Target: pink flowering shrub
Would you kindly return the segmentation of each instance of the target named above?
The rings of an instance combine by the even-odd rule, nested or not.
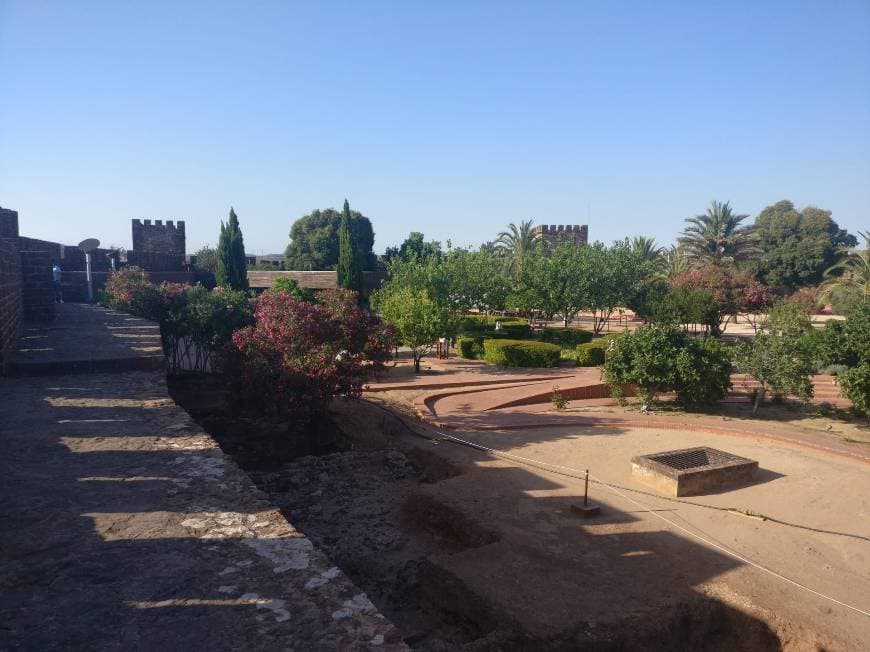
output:
[[[683,289],[694,292],[703,291],[712,296],[715,309],[706,325],[714,336],[720,335],[725,329],[729,321],[736,316],[739,311],[757,316],[765,312],[772,302],[772,298],[769,288],[748,274],[733,271],[727,267],[715,265],[707,265],[676,276],[670,281],[670,289],[675,290]]]
[[[378,318],[359,308],[356,293],[345,290],[330,290],[318,294],[318,303],[309,303],[284,292],[267,292],[257,299],[253,325],[236,331],[231,338],[238,352],[234,369],[227,369],[236,376],[239,397],[247,407],[275,415],[293,415],[297,423],[308,419],[313,412],[323,407],[335,396],[359,397],[364,383],[383,368],[392,351],[392,333]]]
[[[805,287],[797,290],[789,296],[787,300],[797,306],[805,314],[809,316],[814,315],[817,311],[819,303],[819,290],[814,287]]]
[[[140,267],[130,266],[110,274],[102,294],[101,303],[111,308],[159,322],[186,288],[184,284],[166,282],[156,285],[149,280],[146,273]]]

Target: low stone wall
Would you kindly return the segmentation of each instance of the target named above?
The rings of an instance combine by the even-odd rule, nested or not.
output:
[[[248,271],[248,281],[251,288],[256,289],[269,289],[279,277],[288,277],[294,280],[302,287],[315,290],[332,289],[337,288],[337,272],[333,270],[325,271]],[[362,274],[363,286],[362,296],[368,297],[372,291],[378,288],[386,278],[386,274],[381,272],[364,271]]]

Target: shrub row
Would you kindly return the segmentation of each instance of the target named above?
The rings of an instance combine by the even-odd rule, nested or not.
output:
[[[597,366],[603,364],[605,360],[605,354],[606,342],[599,340],[595,342],[581,344],[576,347],[576,362],[578,366],[586,367]]]
[[[483,345],[484,337],[472,337],[466,336],[457,338],[456,346],[459,351],[460,356],[467,359],[480,359],[483,355],[484,350]]]
[[[559,363],[561,350],[559,346],[542,342],[522,340],[490,339],[484,341],[484,359],[491,363],[513,367],[556,367]]]
[[[573,348],[578,345],[588,343],[592,341],[593,336],[592,332],[580,329],[568,328],[545,328],[540,334],[540,340],[544,342],[560,345],[564,348]]]
[[[481,335],[510,337],[518,339],[531,337],[532,333],[527,319],[519,318],[505,318],[487,317],[483,315],[465,315],[460,320],[458,331],[461,335]],[[498,320],[500,326],[499,330],[494,329]]]

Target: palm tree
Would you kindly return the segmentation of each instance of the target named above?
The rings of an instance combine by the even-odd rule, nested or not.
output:
[[[840,257],[839,261],[826,270],[824,274],[826,280],[822,284],[822,291],[821,299],[827,301],[836,288],[843,287],[855,287],[860,291],[864,305],[870,301],[870,230],[858,234],[866,241],[863,249],[839,248]]]
[[[639,254],[646,260],[653,261],[657,259],[663,252],[664,248],[657,245],[654,238],[643,236],[637,236],[631,239],[631,248],[632,252]]]
[[[685,255],[681,247],[677,245],[673,245],[662,254],[665,261],[663,273],[664,278],[669,281],[678,276],[689,271],[691,267],[689,259]]]
[[[756,242],[757,238],[752,228],[739,224],[749,216],[734,214],[728,202],[713,201],[706,213],[684,220],[690,224],[684,230],[679,242],[688,258],[696,264],[721,264],[744,260],[759,252]]]
[[[643,236],[637,236],[631,239],[631,251],[640,256],[643,260],[651,262],[653,271],[660,271],[664,266],[666,262],[663,256],[665,249],[662,247],[658,246],[654,238]]]
[[[495,245],[505,255],[510,259],[510,267],[515,278],[519,278],[522,273],[524,262],[535,248],[537,238],[533,228],[533,220],[520,221],[520,226],[512,223],[508,225],[508,229],[498,234]]]

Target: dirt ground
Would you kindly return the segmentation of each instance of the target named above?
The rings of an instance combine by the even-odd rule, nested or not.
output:
[[[738,561],[657,518],[663,516],[686,529],[821,592],[866,610],[870,596],[870,477],[866,465],[765,442],[706,434],[611,428],[582,432],[575,428],[450,434],[521,456],[581,470],[587,468],[622,494],[593,483],[591,498],[602,506],[602,516],[586,521],[572,514],[569,507],[582,500],[582,482],[576,476],[504,459],[450,441],[409,418],[407,423],[370,402],[338,402],[333,409],[340,432],[327,453],[257,464],[249,453],[240,463],[290,520],[352,578],[399,629],[408,644],[419,650],[564,649],[858,650],[870,636],[870,620]],[[662,498],[631,478],[629,460],[633,455],[704,444],[759,460],[762,471],[756,483],[679,502]],[[223,446],[238,449],[240,427],[213,433]],[[771,517],[762,521],[715,508],[738,508]],[[392,404],[398,413],[409,412],[405,400]]]

